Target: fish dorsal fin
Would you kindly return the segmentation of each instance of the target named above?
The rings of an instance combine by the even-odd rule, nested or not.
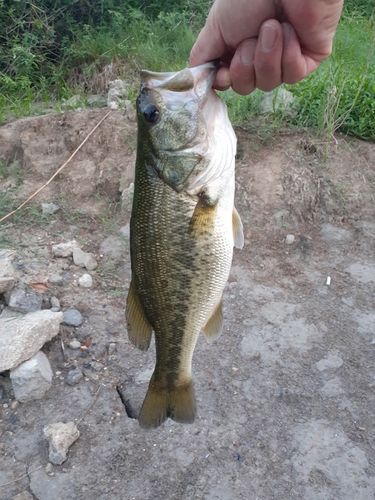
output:
[[[234,246],[237,248],[242,249],[244,245],[244,241],[243,226],[241,219],[235,207],[233,207],[232,220],[233,236],[234,242]]]
[[[145,315],[134,286],[133,281],[131,281],[127,299],[126,313],[128,332],[128,336],[131,343],[142,350],[148,350],[151,340],[153,328],[148,321]]]
[[[207,340],[211,341],[215,340],[220,337],[223,329],[223,317],[222,302],[221,298],[211,316],[204,327],[203,327],[202,331]]]

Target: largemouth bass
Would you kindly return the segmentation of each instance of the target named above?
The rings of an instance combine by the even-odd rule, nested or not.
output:
[[[156,364],[139,417],[140,426],[144,428],[158,427],[169,417],[180,423],[192,423],[196,415],[196,404],[192,382],[191,367],[193,353],[200,331],[210,340],[217,338],[223,329],[222,295],[230,270],[234,245],[241,249],[243,245],[242,223],[234,206],[234,166],[236,147],[236,137],[227,115],[226,106],[211,88],[217,71],[215,63],[208,63],[201,66],[172,73],[141,72],[141,90],[137,100],[138,140],[133,205],[130,228],[132,278],[127,300],[127,318],[129,339],[137,348],[147,350],[154,330],[156,341]]]

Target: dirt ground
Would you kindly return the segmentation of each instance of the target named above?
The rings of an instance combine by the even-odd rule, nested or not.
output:
[[[142,403],[154,365],[154,344],[146,354],[137,350],[128,342],[123,310],[130,279],[129,243],[126,228],[130,218],[131,186],[135,156],[136,126],[119,112],[112,112],[70,165],[39,195],[38,202],[55,202],[62,208],[49,218],[25,213],[24,219],[0,226],[0,245],[12,249],[19,280],[28,284],[46,279],[53,273],[64,273],[63,285],[49,285],[64,309],[77,308],[84,316],[84,324],[78,328],[62,326],[60,334],[43,348],[56,375],[44,399],[13,408],[10,390],[4,391],[0,412],[0,499],[7,500],[26,490],[37,500],[93,499],[98,500],[144,500],[167,499],[238,500],[375,500],[375,362],[375,145],[337,136],[329,145],[305,134],[279,136],[264,140],[239,130],[236,205],[245,226],[245,248],[235,251],[232,270],[224,296],[224,334],[211,345],[201,335],[194,356],[193,369],[199,416],[193,425],[182,425],[169,421],[155,431],[140,430],[136,417]],[[106,111],[73,112],[19,120],[0,127],[0,158],[10,162],[10,176],[0,180],[3,189],[19,200],[39,188],[75,149]],[[76,421],[81,434],[70,450],[67,461],[47,476],[48,444],[42,435],[45,424]],[[76,283],[84,271],[67,258],[54,258],[50,246],[75,238],[83,250],[95,254],[99,262],[92,289],[81,289]],[[82,369],[86,377],[73,387],[66,384],[64,378],[75,365]],[[67,345],[74,337],[91,345],[84,351],[71,351]],[[102,362],[103,370],[94,371],[92,361]],[[116,351],[109,356],[108,343],[116,343]],[[286,235],[295,235],[293,244],[285,244]],[[1,374],[4,388],[8,373]]]

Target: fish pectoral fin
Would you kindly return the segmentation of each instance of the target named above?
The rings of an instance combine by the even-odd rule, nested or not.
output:
[[[212,314],[206,324],[202,329],[202,331],[206,339],[210,342],[219,338],[222,332],[223,328],[223,311],[222,300],[221,298]]]
[[[193,384],[191,380],[186,383],[171,390],[160,386],[155,380],[155,374],[151,379],[147,393],[140,412],[139,419],[140,427],[147,429],[150,428],[157,428],[169,417],[179,423],[193,423],[196,415],[196,404]]]
[[[237,248],[242,249],[244,245],[244,241],[243,226],[241,219],[235,207],[233,207],[232,220],[233,236],[234,242],[234,246]]]
[[[148,350],[151,340],[153,328],[147,319],[144,312],[134,285],[132,280],[131,281],[127,299],[126,312],[128,335],[130,342],[141,350]]]

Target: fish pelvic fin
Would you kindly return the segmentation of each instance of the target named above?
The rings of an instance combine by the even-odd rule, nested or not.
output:
[[[127,299],[126,312],[128,335],[130,342],[141,350],[148,350],[151,340],[153,328],[147,319],[144,312],[134,285],[131,280]]]
[[[241,219],[235,207],[233,207],[232,220],[233,233],[234,245],[237,248],[242,249],[244,245],[244,241],[243,226]]]
[[[223,328],[223,312],[222,299],[220,299],[211,316],[204,327],[203,326],[202,331],[206,339],[210,342],[219,338],[222,332]]]
[[[196,404],[193,384],[191,380],[186,383],[171,390],[161,387],[161,384],[155,381],[155,375],[153,375],[150,382],[148,390],[139,415],[139,423],[141,428],[147,429],[159,427],[168,417],[179,423],[193,423],[196,416]]]

